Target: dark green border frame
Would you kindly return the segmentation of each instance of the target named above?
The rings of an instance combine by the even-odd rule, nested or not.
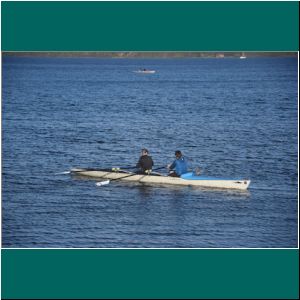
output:
[[[195,250],[191,249],[179,250],[124,249],[106,250],[59,250],[2,250],[2,282],[3,298],[11,299],[46,298],[93,299],[97,298],[118,299],[152,299],[156,298],[173,299],[245,299],[298,299],[298,250],[220,250],[216,249],[208,250]]]
[[[60,1],[56,2],[43,1],[39,2],[12,2],[2,1],[2,51],[149,51],[298,51],[299,39],[298,41],[299,25],[298,2],[266,2],[262,1],[256,2],[194,2],[183,1],[179,2],[89,2],[85,1],[71,2]]]
[[[117,2],[5,2],[1,3],[2,21],[2,51],[299,51],[299,23],[298,2]],[[33,298],[88,298],[92,299],[107,298],[233,298],[253,298],[296,299],[299,295],[299,266],[299,249],[211,250],[192,249],[178,250],[174,249],[150,250],[143,249],[119,250],[48,250],[2,249],[2,299]]]

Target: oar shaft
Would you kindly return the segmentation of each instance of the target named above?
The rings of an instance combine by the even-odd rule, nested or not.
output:
[[[132,174],[121,177],[112,179],[110,179],[110,181],[114,181],[129,177],[134,176],[139,174],[134,173]]]
[[[97,171],[112,172],[121,171],[123,169],[132,169],[136,167],[126,167],[124,168],[87,168],[78,170],[74,170],[71,172],[78,173],[89,171]]]
[[[133,173],[125,176],[124,176],[116,178],[111,179],[110,181],[114,181],[123,179],[133,176],[138,175],[142,175],[146,176],[150,174],[141,174]],[[165,166],[161,166],[163,167],[156,168],[151,171],[154,171],[159,170],[165,168]]]
[[[124,170],[129,169],[134,169],[137,167],[135,166],[133,167],[129,167],[113,168],[88,168],[77,170],[71,172],[78,173],[89,171],[98,171],[111,172],[115,172]],[[163,167],[159,167],[152,170],[153,171],[159,170],[165,168],[165,166],[161,166]]]
[[[153,171],[154,171],[166,168],[166,166],[161,166],[163,167],[159,167],[152,170]]]
[[[149,175],[152,173],[146,174],[140,174],[135,173],[125,176],[117,178],[112,179],[109,181],[113,181],[129,177],[136,175]],[[151,171],[154,171],[159,170],[165,168],[165,166],[161,166],[163,167],[156,168]]]

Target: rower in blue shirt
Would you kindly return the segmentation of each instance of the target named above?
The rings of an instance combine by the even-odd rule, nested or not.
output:
[[[175,150],[175,156],[176,158],[172,164],[170,164],[167,166],[169,170],[170,171],[169,176],[175,177],[179,177],[183,174],[187,173],[188,172],[188,168],[186,159],[185,158],[182,154],[181,151],[177,150],[176,152]]]

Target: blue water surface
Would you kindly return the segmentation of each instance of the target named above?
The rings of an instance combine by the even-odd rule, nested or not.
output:
[[[297,58],[199,59],[110,59],[88,58],[23,58],[3,57],[2,126],[2,247],[47,248],[57,247],[138,248],[217,248],[264,247],[281,248],[298,247],[298,210],[298,147]],[[251,184],[248,192],[217,190],[187,187],[143,185],[116,181],[101,187],[95,186],[95,181],[58,173],[76,167],[119,167],[136,165],[142,147],[148,147],[157,168],[172,162],[175,150],[181,150],[189,160],[190,168],[200,167],[204,176],[251,179]],[[141,74],[133,72],[141,68],[157,70],[155,74]]]

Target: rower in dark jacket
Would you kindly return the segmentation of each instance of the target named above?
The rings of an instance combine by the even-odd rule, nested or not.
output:
[[[143,174],[149,174],[151,171],[154,164],[152,159],[151,156],[147,155],[149,154],[149,152],[146,148],[142,149],[141,155],[137,164],[136,165],[137,168],[139,168],[139,171],[136,173]]]

